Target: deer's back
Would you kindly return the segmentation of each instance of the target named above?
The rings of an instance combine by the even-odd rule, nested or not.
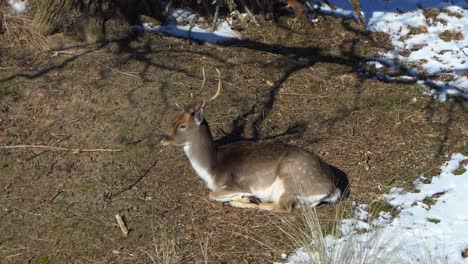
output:
[[[318,181],[326,184],[327,188],[332,185],[335,177],[333,173],[326,162],[322,161],[318,156],[302,148],[285,144],[261,144],[249,142],[239,142],[220,147],[218,150],[218,157],[219,163],[222,168],[218,168],[220,174],[228,173],[238,185],[262,186],[273,182],[278,178],[295,184],[306,185],[312,185]]]

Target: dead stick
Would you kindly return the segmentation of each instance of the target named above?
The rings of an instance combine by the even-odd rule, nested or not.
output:
[[[173,2],[173,0],[170,0],[166,6],[165,7],[165,14],[168,15]]]
[[[135,78],[142,80],[142,78],[138,76],[128,73],[124,72],[121,71],[111,67],[105,64],[97,62],[99,64],[110,69],[111,70],[124,75]]]
[[[235,11],[237,15],[241,21],[241,22],[244,26],[247,22],[243,16],[240,12],[240,11],[236,9]]]
[[[57,147],[53,146],[37,145],[14,145],[10,146],[0,146],[0,149],[40,149],[52,151],[68,151],[73,153],[90,152],[118,152],[122,150],[118,149],[87,149],[71,148]]]
[[[199,18],[197,14],[195,14],[190,23],[188,33],[188,39],[190,46],[191,44],[191,34],[192,30],[195,25],[195,24],[198,20],[198,18]]]
[[[217,25],[219,13],[219,0],[216,4],[215,12],[212,24],[211,31],[212,32],[213,32],[217,29]]]
[[[121,230],[124,235],[124,236],[128,236],[128,231],[129,233],[128,229],[125,224],[122,218],[119,214],[116,214],[115,217],[119,226]]]
[[[245,3],[245,1],[244,0],[240,0],[241,4],[244,6],[245,10],[246,11],[248,15],[257,26],[260,26],[259,22],[258,22],[253,14],[250,10]]]

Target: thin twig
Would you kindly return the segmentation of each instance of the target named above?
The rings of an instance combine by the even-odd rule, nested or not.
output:
[[[468,56],[468,54],[463,50],[465,49],[460,49],[465,56]]]
[[[42,214],[35,213],[27,211],[23,209],[15,207],[12,208],[23,212],[26,213],[37,216],[42,216]]]
[[[52,204],[56,198],[62,193],[63,193],[63,190],[58,190],[54,196],[49,200]]]
[[[118,70],[109,66],[108,65],[97,62],[97,63],[110,69],[113,71],[117,72],[124,75],[135,78],[142,80],[142,78],[138,76]]]
[[[71,148],[57,147],[53,146],[37,145],[12,145],[10,146],[0,146],[0,149],[10,150],[13,149],[40,149],[52,151],[67,151],[76,154],[84,152],[118,152],[122,150],[118,149],[99,149],[101,148],[95,149],[87,149]]]

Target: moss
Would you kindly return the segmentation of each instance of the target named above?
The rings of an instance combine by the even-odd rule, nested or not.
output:
[[[406,49],[404,49],[400,51],[400,55],[405,57],[409,57],[409,56],[411,53],[411,51]]]
[[[421,49],[427,46],[427,44],[418,44],[414,45],[411,49],[411,51],[416,51]]]
[[[364,57],[368,52],[366,46],[363,45],[359,43],[354,47],[354,51],[355,55],[354,53],[355,56]]]
[[[441,39],[447,42],[454,40],[460,40],[464,39],[464,35],[460,32],[453,31],[447,30],[446,30],[440,34],[439,37]]]
[[[12,94],[12,89],[8,87],[4,87],[0,88],[0,101],[4,99],[6,97]]]
[[[427,9],[423,11],[424,16],[427,18],[432,18],[434,21],[435,19],[439,14],[441,12],[437,9],[430,8],[432,9]]]
[[[444,32],[439,35],[439,38],[447,42],[451,40],[452,40],[453,35],[451,31],[449,30],[445,30]]]
[[[447,9],[440,10],[442,11],[440,12],[445,13],[450,16],[456,17],[460,19],[463,18],[463,15],[457,12],[453,12]]]
[[[50,256],[46,255],[42,255],[44,256],[39,256],[36,261],[36,264],[50,264],[51,262],[51,260]]]
[[[427,27],[423,26],[415,27],[411,27],[411,26],[409,28],[410,32],[409,34],[414,35],[421,34],[429,32],[428,31]]]
[[[466,169],[462,166],[461,166],[452,173],[455,175],[461,175],[466,172]]]
[[[417,93],[422,94],[427,91],[422,87],[421,86],[417,86],[415,89]]]
[[[2,172],[6,174],[11,174],[15,172],[15,167],[13,163],[5,163],[0,165],[0,172]]]
[[[395,106],[401,105],[403,99],[402,98],[400,95],[393,94],[389,94],[387,95],[383,95],[379,98],[380,104],[380,109],[386,112],[391,111],[393,110]]]
[[[378,201],[374,201],[369,204],[369,208],[368,210],[372,217],[373,218],[378,218],[381,212],[387,212],[391,214],[394,216],[396,212],[395,213],[394,207],[387,202],[382,200],[376,200]]]
[[[428,218],[428,221],[433,223],[437,224],[441,222],[439,219],[433,218]]]
[[[422,202],[430,207],[436,203],[434,199],[430,197],[426,197]]]
[[[466,156],[467,154],[468,156],[468,145],[463,145],[465,146],[461,146],[457,148],[456,149],[455,151],[460,153]]]

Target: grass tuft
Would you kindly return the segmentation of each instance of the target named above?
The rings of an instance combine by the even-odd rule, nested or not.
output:
[[[368,210],[373,219],[377,219],[380,215],[381,212],[387,212],[394,216],[396,212],[394,207],[387,202],[382,200],[375,200],[377,201],[373,201],[369,204],[369,208]]]
[[[434,199],[430,197],[427,197],[423,199],[422,202],[430,207],[436,203]]]
[[[4,39],[5,43],[9,43],[10,46],[24,48],[34,51],[41,51],[47,49],[48,45],[47,40],[35,29],[33,21],[29,17],[25,15],[14,14],[10,14],[6,10],[0,17],[0,31],[3,31],[3,35],[2,38]],[[0,9],[0,14],[4,11]]]
[[[399,246],[389,251],[383,246],[393,241],[387,236],[383,237],[383,232],[359,232],[342,234],[340,230],[340,224],[348,210],[342,206],[337,206],[334,219],[328,220],[328,223],[319,219],[315,208],[307,207],[302,208],[302,225],[288,225],[282,230],[295,248],[301,248],[305,254],[304,261],[308,263],[326,264],[331,263],[341,264],[342,263],[353,264],[376,263],[400,263],[402,250]],[[324,232],[324,226],[328,226],[329,235]],[[330,221],[333,225],[330,229]]]
[[[36,264],[50,264],[51,262],[51,260],[50,256],[46,255],[42,255],[44,256],[39,256],[36,261]]]

